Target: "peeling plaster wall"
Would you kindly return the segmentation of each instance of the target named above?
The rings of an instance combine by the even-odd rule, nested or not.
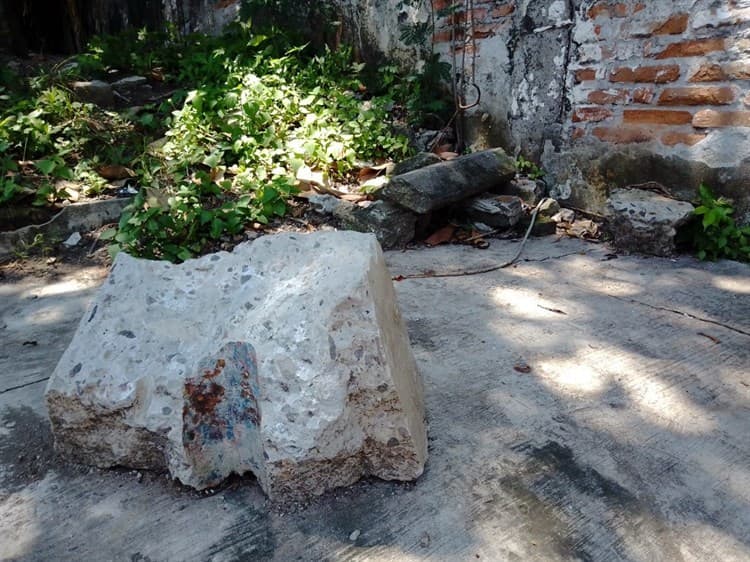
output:
[[[608,192],[615,187],[653,180],[661,182],[682,198],[692,198],[702,181],[735,199],[740,216],[750,223],[750,0],[672,0],[664,3],[641,0],[474,0],[473,19],[464,11],[437,21],[435,47],[450,63],[452,36],[456,36],[456,51],[464,76],[470,76],[472,55],[476,55],[475,81],[483,92],[480,106],[465,113],[465,132],[475,148],[499,145],[511,150],[520,148],[527,156],[539,160],[547,171],[553,194],[578,206],[602,211]],[[414,65],[415,51],[399,42],[399,23],[427,20],[425,9],[401,8],[399,0],[335,0],[342,10],[345,27],[364,52],[379,52],[400,60],[405,66]],[[448,0],[432,0],[437,10],[453,3]],[[470,102],[475,94],[468,88],[466,98]]]

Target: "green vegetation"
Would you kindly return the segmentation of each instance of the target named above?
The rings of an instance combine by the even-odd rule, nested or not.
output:
[[[516,165],[518,172],[533,180],[542,179],[546,174],[543,169],[533,162],[526,159],[520,154],[516,159]]]
[[[107,184],[98,174],[102,166],[120,165],[132,170],[142,188],[122,216],[118,229],[105,233],[114,251],[125,250],[135,255],[178,262],[203,252],[224,235],[239,233],[255,222],[264,223],[287,212],[287,200],[297,189],[297,173],[304,167],[321,172],[333,181],[349,181],[357,162],[402,158],[411,152],[407,138],[395,132],[394,121],[414,123],[439,108],[432,103],[436,80],[444,69],[434,60],[420,76],[403,77],[391,66],[375,72],[354,61],[350,48],[331,49],[296,45],[282,32],[256,33],[249,25],[237,24],[220,37],[131,31],[116,37],[98,37],[73,65],[63,63],[27,81],[4,70],[0,77],[0,204],[53,205],[71,197],[68,179],[86,185],[86,195],[100,193]],[[68,86],[73,79],[105,78],[112,70],[145,76],[173,90],[162,102],[148,104],[136,110],[111,111],[77,101]]]
[[[693,226],[692,235],[692,243],[700,259],[714,260],[724,258],[750,262],[750,226],[738,227],[733,218],[734,209],[728,201],[722,198],[716,198],[712,191],[705,185],[701,185],[699,189],[701,204],[693,211],[699,219]]]

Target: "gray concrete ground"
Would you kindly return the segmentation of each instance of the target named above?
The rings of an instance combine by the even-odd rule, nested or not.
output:
[[[168,481],[163,475],[97,470],[67,464],[53,457],[42,397],[45,383],[102,276],[96,269],[50,283],[28,278],[0,285],[0,558],[24,560],[227,561],[293,560],[452,561],[487,560],[750,560],[750,266],[729,262],[703,264],[690,259],[606,258],[607,247],[570,240],[531,240],[523,261],[513,268],[479,276],[410,280],[397,283],[398,295],[425,382],[430,431],[430,457],[425,474],[415,485],[368,481],[291,511],[268,505],[251,478],[238,479],[211,494],[199,494]],[[513,242],[496,242],[486,252],[456,246],[388,254],[393,274],[460,269],[507,259],[517,247]]]

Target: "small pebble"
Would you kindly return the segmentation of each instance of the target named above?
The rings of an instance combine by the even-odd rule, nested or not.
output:
[[[349,535],[349,539],[351,542],[355,542],[359,537],[361,533],[361,531],[359,530],[355,530]]]

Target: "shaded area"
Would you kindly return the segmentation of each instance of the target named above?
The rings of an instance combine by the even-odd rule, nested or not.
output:
[[[395,284],[425,383],[431,455],[423,478],[411,485],[367,481],[329,494],[311,505],[279,507],[267,504],[256,484],[235,482],[206,494],[187,493],[158,475],[97,471],[83,477],[56,468],[0,501],[1,528],[15,533],[16,557],[23,560],[56,559],[74,552],[77,559],[138,557],[155,560],[467,560],[476,558],[494,560],[619,560],[744,559],[750,555],[750,437],[746,431],[750,406],[750,337],[703,318],[748,332],[750,269],[734,262],[703,264],[691,259],[607,258],[608,249],[575,241],[545,239],[530,242],[524,263],[494,274],[448,279],[418,279]],[[517,249],[512,242],[499,242],[484,253],[458,246],[388,255],[393,275],[436,269],[469,269],[505,259]],[[41,388],[34,394],[0,395],[0,412],[20,401],[41,402]],[[521,360],[531,367],[530,373],[513,369]],[[0,360],[0,370],[9,372],[7,360]],[[52,366],[60,351],[47,357]]]

